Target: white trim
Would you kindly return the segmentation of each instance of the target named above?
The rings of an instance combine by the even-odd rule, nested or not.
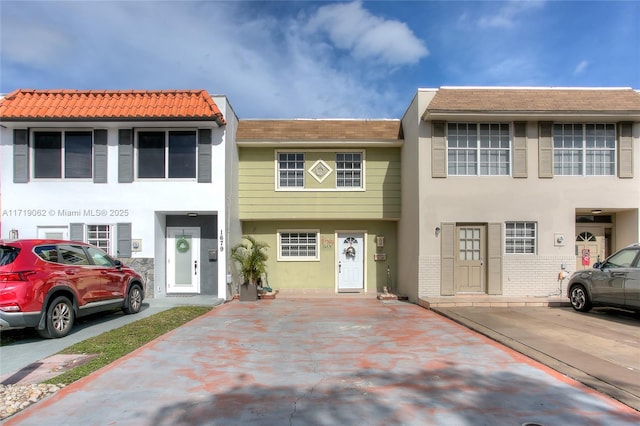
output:
[[[334,230],[334,269],[335,273],[334,278],[334,290],[336,294],[340,293],[339,286],[339,245],[338,234],[363,234],[363,291],[364,294],[368,293],[368,288],[367,284],[368,280],[367,274],[368,264],[368,230]]]
[[[320,251],[321,247],[320,238],[320,229],[276,229],[277,262],[320,262]],[[285,257],[281,255],[281,233],[300,233],[311,234],[315,233],[316,237],[316,257],[307,256],[309,257],[296,256],[298,257]]]

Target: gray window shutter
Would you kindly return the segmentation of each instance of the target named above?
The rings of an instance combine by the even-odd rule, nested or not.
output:
[[[94,130],[93,139],[94,156],[93,160],[94,162],[93,181],[95,183],[107,183],[107,130],[103,129]]]
[[[432,175],[433,178],[443,178],[447,176],[446,169],[446,156],[447,150],[445,132],[445,122],[439,121],[434,121],[432,125],[431,152],[432,157],[431,161]]]
[[[549,122],[540,122],[539,125],[538,152],[539,158],[538,157],[539,178],[553,178],[553,157],[554,153],[553,142],[553,123]]]
[[[203,183],[212,183],[212,147],[211,143],[212,139],[212,129],[198,129],[198,182]]]
[[[632,122],[622,122],[618,124],[618,178],[633,178],[633,147],[632,126]]]
[[[491,295],[497,295],[502,294],[502,255],[503,251],[502,246],[502,223],[488,223],[488,236],[487,273],[488,281],[487,292]]]
[[[527,178],[527,143],[526,130],[527,122],[514,122],[513,154],[513,178]]]
[[[445,296],[454,295],[455,293],[455,283],[454,276],[456,251],[457,243],[456,245],[455,223],[441,223],[441,295]]]
[[[118,183],[128,183],[133,182],[133,137],[133,131],[130,129],[119,129],[118,142]]]
[[[13,156],[13,183],[27,183],[29,180],[29,153],[28,134],[28,130],[24,129],[14,129],[13,133],[14,137]]]
[[[80,242],[84,241],[84,224],[82,223],[70,223],[69,227],[70,229],[70,240],[75,241],[80,241]]]
[[[117,257],[126,258],[131,257],[131,223],[117,223]]]

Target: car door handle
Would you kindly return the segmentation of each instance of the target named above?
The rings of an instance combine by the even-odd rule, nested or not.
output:
[[[619,277],[625,276],[627,274],[624,272],[612,272],[612,276]]]
[[[77,274],[73,271],[66,271],[64,272],[68,275],[74,275]]]

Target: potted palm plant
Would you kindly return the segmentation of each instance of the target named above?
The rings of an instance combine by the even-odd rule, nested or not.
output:
[[[257,241],[252,237],[247,235],[242,237],[244,241],[234,246],[231,253],[231,259],[237,262],[240,268],[240,272],[242,276],[243,282],[240,286],[240,301],[253,301],[258,300],[258,285],[261,280],[262,275],[266,272],[266,262],[268,258],[266,250],[269,246],[266,243]]]

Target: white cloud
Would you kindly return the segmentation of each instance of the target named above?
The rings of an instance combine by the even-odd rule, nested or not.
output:
[[[576,67],[574,70],[573,74],[576,75],[578,75],[583,74],[589,65],[589,62],[585,60],[582,60]]]
[[[482,28],[512,28],[517,25],[518,19],[521,15],[526,13],[531,10],[537,9],[544,6],[544,0],[528,0],[524,1],[520,0],[512,0],[507,2],[494,14],[490,16],[483,16],[478,21],[478,25]]]
[[[303,117],[397,117],[405,106],[386,78],[389,71],[384,69],[365,75],[372,61],[400,64],[409,63],[426,54],[426,50],[403,23],[376,18],[362,9],[358,2],[351,6],[377,25],[361,30],[357,40],[349,39],[355,57],[361,58],[346,65],[336,60],[333,46],[306,30],[309,16],[318,16],[328,12],[324,8],[284,16],[256,13],[254,4],[239,2],[101,2],[88,4],[73,2],[23,2],[28,6],[15,13],[3,5],[2,28],[2,92],[21,88],[130,89],[205,89],[212,93],[227,95],[240,118]],[[19,22],[20,12],[29,17],[32,27],[21,25],[12,28],[11,39],[6,38],[8,22]],[[54,28],[58,31],[43,35],[46,28]],[[394,48],[393,41],[405,44]]]
[[[391,65],[413,64],[429,54],[428,50],[424,42],[417,38],[406,24],[395,20],[386,20],[373,15],[362,7],[360,0],[349,3],[333,4],[321,7],[309,21],[307,28],[308,32],[326,32],[333,44],[340,49],[350,50],[355,57],[361,59],[376,59]]]

